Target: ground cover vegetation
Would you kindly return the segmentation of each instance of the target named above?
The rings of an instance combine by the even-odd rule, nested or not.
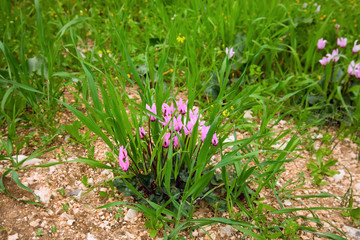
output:
[[[32,189],[22,184],[19,178],[20,172],[29,168],[24,163],[58,147],[53,141],[60,135],[70,134],[70,142],[83,145],[88,151],[87,157],[80,157],[69,162],[79,162],[112,171],[115,177],[106,182],[118,196],[118,200],[98,208],[125,206],[142,212],[147,219],[146,225],[150,237],[162,236],[166,239],[181,239],[206,225],[227,224],[255,239],[296,239],[300,230],[331,239],[347,239],[339,228],[324,232],[322,221],[316,214],[316,210],[327,210],[332,208],[325,206],[310,208],[312,216],[301,216],[296,213],[306,208],[286,208],[283,203],[284,198],[335,198],[330,194],[296,196],[289,190],[278,186],[277,181],[285,170],[284,164],[295,160],[299,156],[295,151],[304,148],[313,152],[317,157],[307,163],[314,185],[327,185],[326,177],[339,173],[332,168],[337,163],[336,159],[323,160],[332,152],[330,146],[334,140],[348,138],[359,144],[360,102],[360,54],[359,1],[292,1],[267,0],[245,1],[174,1],[170,0],[98,1],[36,1],[3,1],[0,7],[0,120],[3,130],[0,134],[0,160],[10,164],[1,175],[0,192],[16,198],[4,185],[4,177],[10,177],[17,185],[36,196],[37,201],[19,200],[42,207],[41,201]],[[321,148],[315,149],[307,136],[309,127],[323,127],[335,126],[339,134],[323,136]],[[205,201],[217,212],[228,211],[229,217],[193,218],[200,201]],[[358,224],[359,215],[350,189],[343,197],[343,213]],[[94,158],[94,142],[100,138],[109,148],[106,161]],[[78,120],[66,125],[59,124],[64,111],[70,111]],[[272,205],[264,203],[260,193],[270,189],[277,204]],[[277,132],[272,127],[284,120],[293,122],[295,127]],[[30,145],[37,147],[26,159],[17,159],[21,149]],[[136,203],[130,203],[121,200],[121,194],[134,196]],[[60,153],[58,161],[36,166],[45,168],[62,163]],[[137,89],[136,98],[128,94],[128,88]],[[24,136],[18,133],[29,128],[34,129]],[[299,218],[306,219],[306,224],[297,224]],[[246,137],[239,139],[238,132],[246,133]],[[252,122],[246,113],[259,120]],[[281,148],[273,148],[279,142],[283,143]],[[102,191],[102,197],[111,197]],[[308,226],[311,221],[317,226]]]

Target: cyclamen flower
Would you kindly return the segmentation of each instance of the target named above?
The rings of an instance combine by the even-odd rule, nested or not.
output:
[[[227,46],[225,51],[228,56],[229,56],[229,60],[232,58],[235,53],[233,50],[233,47],[229,49],[228,48]]]
[[[164,136],[163,146],[164,148],[168,148],[170,144],[170,141],[171,133],[166,133]]]
[[[339,53],[339,51],[340,50],[337,49],[333,50],[332,54],[327,54],[328,61],[329,63],[332,59],[333,62],[337,62],[338,61],[340,57],[336,55],[340,54]]]
[[[174,122],[172,122],[174,126],[173,126],[175,131],[180,132],[183,126],[181,119],[181,115],[177,115],[179,116],[176,118],[174,116],[173,121]]]
[[[173,145],[176,149],[180,147],[179,139],[178,138],[176,134],[173,139]],[[178,135],[181,136],[181,134]]]
[[[175,109],[173,104],[172,102],[171,106],[167,105],[169,104],[163,103],[162,107],[162,111],[164,116],[171,116],[175,111]]]
[[[325,40],[322,38],[318,40],[317,45],[318,50],[320,50],[324,48],[326,44],[327,40]]]
[[[120,166],[125,172],[128,171],[129,165],[129,160],[127,156],[127,152],[125,148],[122,145],[119,150],[119,164]]]
[[[324,56],[321,60],[318,61],[322,64],[321,65],[325,66],[329,63],[329,59],[328,58]]]
[[[320,11],[321,5],[317,6],[316,11],[315,9],[315,14],[318,14]]]
[[[140,139],[144,139],[144,138],[146,134],[146,133],[143,127],[139,127],[139,129]]]
[[[356,75],[355,74],[354,70],[355,68],[355,61],[354,60],[352,61],[351,62],[348,67],[348,70],[347,71],[350,76]]]
[[[354,47],[353,47],[352,51],[354,54],[358,52],[359,50],[360,52],[360,43],[358,46],[357,44],[358,40],[357,39],[354,43]]]
[[[219,142],[216,135],[216,132],[213,136],[211,143],[214,145],[212,146],[217,146],[218,142]]]
[[[360,63],[358,63],[355,67],[355,68],[354,72],[356,77],[359,79],[360,79]]]
[[[210,126],[203,126],[201,129],[201,140],[203,143],[205,139],[210,128]]]
[[[153,113],[154,114],[156,114],[156,107],[155,103],[153,103],[151,109],[150,106],[146,104],[146,109]],[[150,121],[154,122],[156,119],[157,118],[149,114],[146,114],[150,117]]]
[[[342,48],[344,48],[347,44],[347,38],[337,38],[337,44]]]
[[[188,101],[184,102],[183,101],[181,97],[177,103],[176,101],[177,109],[182,115],[185,115],[187,110],[187,105]]]
[[[339,24],[336,24],[335,27],[336,30],[339,30],[340,26]]]

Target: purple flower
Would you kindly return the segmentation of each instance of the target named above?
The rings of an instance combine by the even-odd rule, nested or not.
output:
[[[318,50],[320,50],[324,48],[326,44],[327,40],[325,40],[322,38],[318,40],[317,45]]]
[[[229,56],[229,60],[232,58],[235,53],[233,50],[233,47],[229,49],[227,46],[225,51],[228,56]]]
[[[339,53],[339,50],[338,49],[334,49],[332,53],[333,54],[327,54],[328,60],[329,63],[332,59],[333,62],[337,62],[338,61],[340,57],[336,55],[340,54]]]
[[[193,129],[194,125],[193,121],[188,121],[186,127],[183,128],[186,136],[191,135],[191,133]]]
[[[321,65],[326,66],[329,62],[328,58],[324,56],[321,60],[318,61],[321,63]]]
[[[180,147],[179,140],[176,134],[173,138],[173,145],[176,149]],[[178,135],[181,136],[181,134]]]
[[[122,146],[120,146],[119,153],[119,164],[120,166],[125,172],[128,171],[129,165],[129,160],[127,156],[127,152],[125,148]]]
[[[336,30],[339,30],[340,26],[339,24],[336,24],[335,27]]]
[[[140,139],[144,139],[144,138],[146,134],[146,133],[143,127],[139,127],[139,129]]]
[[[337,44],[342,48],[344,48],[347,44],[347,38],[337,38]]]
[[[358,63],[355,67],[355,68],[354,72],[356,77],[359,79],[360,79],[360,63]]]
[[[201,140],[203,143],[205,139],[210,128],[210,126],[203,126],[201,129]]]
[[[177,115],[179,116],[176,118],[174,116],[173,121],[174,122],[172,122],[174,126],[173,126],[175,131],[180,132],[182,128],[183,125],[181,119],[181,115]]]
[[[176,101],[177,109],[182,115],[185,115],[187,110],[187,105],[188,101],[184,102],[183,101],[181,97],[177,103]]]
[[[164,122],[162,121],[159,122],[164,126],[168,125],[171,120],[172,116],[171,118],[171,115],[166,115],[164,118]]]
[[[360,43],[358,46],[357,44],[358,40],[357,39],[354,43],[354,47],[353,47],[352,51],[354,54],[358,52],[359,50],[360,52]]]
[[[218,140],[216,134],[216,132],[213,136],[211,143],[214,145],[212,146],[217,146],[218,142]]]
[[[171,133],[167,133],[164,135],[163,142],[163,146],[164,148],[168,148],[170,144],[170,141]]]
[[[146,104],[146,109],[153,113],[154,114],[156,114],[156,107],[155,103],[153,103],[151,109],[150,106]],[[154,122],[156,119],[157,118],[149,114],[146,114],[150,117],[150,121]]]
[[[347,71],[350,76],[356,75],[355,74],[354,70],[355,66],[355,61],[354,60],[352,61],[351,62],[348,67],[348,70]]]
[[[164,116],[171,116],[175,111],[175,109],[173,103],[172,103],[170,107],[168,104],[164,103],[162,105],[162,111]]]

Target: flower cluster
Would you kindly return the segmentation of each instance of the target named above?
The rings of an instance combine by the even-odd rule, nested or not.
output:
[[[337,48],[333,50],[331,54],[326,54],[323,58],[318,61],[324,66],[331,62],[337,62],[339,59],[339,52],[338,48]],[[348,69],[348,74],[351,76],[356,76],[359,80],[360,78],[360,63],[356,64],[354,60],[349,64]],[[345,48],[347,44],[347,38],[344,38],[340,37],[342,38],[337,38],[337,45],[342,48]],[[325,48],[327,41],[322,38],[318,40],[317,45],[318,50],[321,50]],[[360,51],[360,43],[359,45],[357,44],[358,40],[356,40],[353,47],[352,52],[355,54]],[[339,26],[335,27],[338,31]]]
[[[208,134],[210,127],[205,125],[205,121],[201,121],[199,112],[198,108],[190,109],[187,119],[188,101],[185,102],[181,97],[178,101],[175,101],[175,107],[173,103],[169,105],[165,103],[162,104],[161,113],[162,111],[162,119],[158,119],[158,121],[166,132],[163,136],[162,141],[162,145],[163,149],[168,149],[171,145],[171,141],[173,149],[179,150],[181,148],[186,148],[179,143],[181,142],[179,138],[183,137],[185,146],[187,144],[193,132],[195,126],[198,122],[198,130],[201,134],[200,135],[201,144],[204,142]],[[125,171],[127,171],[129,167],[129,162],[125,148],[121,145],[119,152],[119,164],[121,168]],[[148,139],[146,136],[146,132],[143,127],[139,127],[139,133],[140,139],[145,140],[149,143],[151,143],[150,134]],[[146,105],[146,109],[155,115],[157,115],[156,105],[152,103],[152,106]],[[213,146],[217,146],[218,142],[217,133],[213,134],[211,142]],[[149,116],[149,121],[153,122],[157,122],[157,117],[150,114],[146,114]]]

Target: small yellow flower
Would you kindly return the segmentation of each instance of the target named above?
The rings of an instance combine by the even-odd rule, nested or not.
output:
[[[231,106],[231,110],[234,110],[235,109],[234,106]]]
[[[172,74],[174,70],[172,69],[170,69],[170,71]]]
[[[88,10],[86,7],[85,9],[86,13]]]
[[[212,109],[214,106],[215,105],[211,105]]]
[[[107,50],[107,53],[112,53],[112,51],[111,50]]]
[[[318,76],[318,79],[321,80],[321,76]]]
[[[180,33],[178,37],[177,36],[177,40],[179,43],[183,43],[186,38],[185,37],[184,35],[182,38]]]
[[[335,23],[336,21],[336,19],[331,20]]]
[[[223,52],[220,50],[219,49],[218,54],[221,54]]]
[[[312,2],[308,2],[308,3],[310,6]]]
[[[130,74],[127,74],[127,77],[130,78],[131,77]]]
[[[141,14],[142,12],[143,11],[139,11],[138,14]]]
[[[338,10],[341,12],[344,10],[341,8]]]
[[[224,110],[222,114],[224,114],[222,115],[226,117],[229,116],[229,114],[230,114],[228,110]]]
[[[214,27],[214,31],[218,30],[216,29],[218,28]]]
[[[123,6],[122,10],[124,11],[125,9]]]
[[[83,16],[83,12],[84,11],[80,10],[80,15]]]
[[[69,10],[67,10],[66,13],[69,14]]]

